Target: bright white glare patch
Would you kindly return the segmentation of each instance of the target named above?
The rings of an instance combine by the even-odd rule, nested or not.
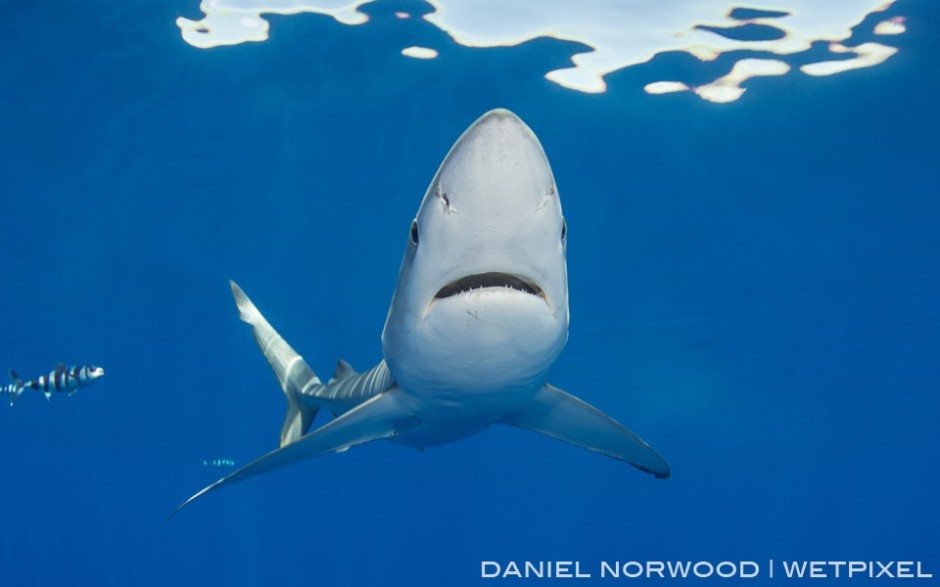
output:
[[[262,14],[279,14],[288,15],[306,12],[323,14],[331,16],[343,24],[352,25],[361,24],[369,20],[366,15],[358,11],[358,7],[370,0],[276,0],[202,0],[200,7],[206,17],[197,21],[179,17],[176,22],[181,31],[184,41],[198,48],[208,48],[225,45],[233,45],[247,42],[268,40],[269,23],[261,17]]]
[[[648,84],[643,89],[650,94],[662,94],[683,91],[691,89],[685,84],[681,82],[669,81],[663,81],[661,82],[656,82]]]
[[[422,18],[451,36],[457,43],[470,47],[512,47],[539,37],[550,37],[582,44],[586,49],[572,57],[573,66],[546,72],[546,78],[565,87],[582,92],[598,93],[606,91],[605,75],[618,70],[646,62],[665,52],[682,52],[706,62],[734,52],[757,52],[773,54],[778,59],[808,51],[813,43],[824,42],[837,47],[852,37],[852,30],[871,14],[887,10],[896,0],[694,0],[636,0],[616,2],[609,0],[540,0],[426,0],[435,10]],[[343,24],[361,24],[369,18],[358,9],[369,0],[203,0],[200,9],[206,14],[202,20],[177,19],[185,42],[200,48],[267,40],[269,26],[263,15],[308,12],[330,15]],[[870,67],[885,60],[897,50],[887,47],[873,53],[860,48],[856,48],[858,55],[852,67]],[[721,95],[725,101],[744,92],[716,79],[697,95]],[[757,26],[781,38],[757,40],[733,39],[744,25]],[[830,75],[847,69],[845,60],[840,68],[827,61],[803,66],[801,70],[812,75]],[[877,34],[898,34],[904,30],[904,18],[896,17],[878,24]],[[753,18],[732,18],[733,10],[743,6],[758,11]],[[407,12],[396,12],[397,19],[411,17]],[[652,83],[654,91],[669,87]]]
[[[902,17],[896,17],[885,21],[878,23],[874,29],[874,33],[878,35],[896,35],[906,32],[905,19]]]
[[[412,46],[402,50],[402,55],[414,58],[423,59],[432,59],[438,56],[438,52],[436,50],[424,47]]]
[[[849,48],[836,43],[829,47],[832,53],[854,53],[856,57],[844,60],[819,62],[802,66],[801,72],[814,76],[825,76],[850,70],[873,66],[882,63],[896,53],[898,49],[875,43],[866,43],[854,48]]]
[[[790,70],[790,66],[782,61],[755,59],[743,59],[735,64],[731,72],[709,84],[696,87],[693,91],[705,100],[717,103],[725,103],[735,101],[745,92],[745,88],[739,87],[743,82],[754,77],[783,75]]]

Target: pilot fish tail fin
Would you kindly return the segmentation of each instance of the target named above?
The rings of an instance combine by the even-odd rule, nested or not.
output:
[[[309,398],[304,396],[303,390],[322,384],[320,380],[297,352],[275,331],[248,297],[234,281],[229,282],[239,311],[241,320],[251,325],[254,338],[275,374],[286,397],[288,406],[285,420],[280,435],[280,447],[295,441],[306,433],[320,408]]]
[[[524,410],[504,420],[503,423],[534,431],[563,441],[628,463],[659,478],[670,477],[670,469],[664,459],[644,441],[632,432],[602,412],[578,398],[546,383],[537,394],[534,401]]]
[[[0,387],[0,392],[10,396],[10,405],[13,406],[17,398],[22,394],[25,389],[25,385],[23,381],[15,371],[14,369],[10,368],[8,372],[13,383],[1,386]]]
[[[0,386],[0,391],[4,395],[10,395],[10,406],[14,405],[15,401],[24,391],[24,383],[12,368],[8,370],[13,383]]]
[[[15,385],[20,388],[24,387],[24,383],[22,380],[14,370],[14,369],[10,368],[9,371],[10,376]]]

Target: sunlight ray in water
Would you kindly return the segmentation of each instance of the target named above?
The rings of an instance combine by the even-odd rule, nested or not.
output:
[[[887,10],[896,0],[780,0],[776,4],[763,0],[744,4],[719,0],[666,0],[628,3],[603,0],[529,2],[522,0],[427,0],[434,10],[422,18],[467,47],[512,47],[542,36],[585,44],[590,49],[572,56],[573,66],[547,72],[544,77],[562,86],[586,93],[606,92],[605,75],[646,62],[665,52],[687,53],[706,63],[733,51],[742,54],[728,73],[695,88],[680,80],[662,80],[645,85],[646,92],[656,94],[691,90],[702,99],[718,102],[732,102],[745,93],[740,84],[753,76],[782,75],[795,66],[787,58],[810,51],[814,43],[826,43],[832,57],[799,66],[800,72],[817,77],[880,64],[896,52],[895,48],[868,42],[854,47],[848,42],[855,28],[871,14]],[[197,21],[181,17],[176,21],[186,42],[200,48],[267,40],[269,25],[262,15],[308,12],[329,15],[347,26],[366,23],[369,17],[359,10],[365,0],[205,0],[200,7],[206,16]],[[883,20],[865,33],[895,35],[905,32],[903,16]],[[406,47],[401,54],[426,60],[438,57],[437,49]],[[755,58],[746,52],[776,55],[778,59]],[[395,16],[402,21],[410,15],[396,11]]]

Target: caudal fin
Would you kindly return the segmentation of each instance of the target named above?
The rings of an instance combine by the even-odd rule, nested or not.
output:
[[[24,384],[22,380],[11,367],[9,373],[13,383],[4,387],[4,391],[10,395],[10,406],[14,405],[15,401],[24,391]]]
[[[320,408],[303,391],[321,383],[319,379],[302,358],[273,328],[247,296],[235,282],[229,281],[239,311],[241,320],[251,325],[254,337],[263,354],[277,377],[288,403],[287,415],[280,434],[280,446],[282,447],[297,440],[306,433]]]

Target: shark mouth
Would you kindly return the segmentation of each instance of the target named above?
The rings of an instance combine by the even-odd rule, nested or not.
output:
[[[510,274],[497,272],[489,272],[480,274],[468,275],[445,286],[435,295],[435,299],[442,299],[458,295],[473,290],[487,288],[507,288],[540,297],[544,297],[542,290],[530,280]]]

